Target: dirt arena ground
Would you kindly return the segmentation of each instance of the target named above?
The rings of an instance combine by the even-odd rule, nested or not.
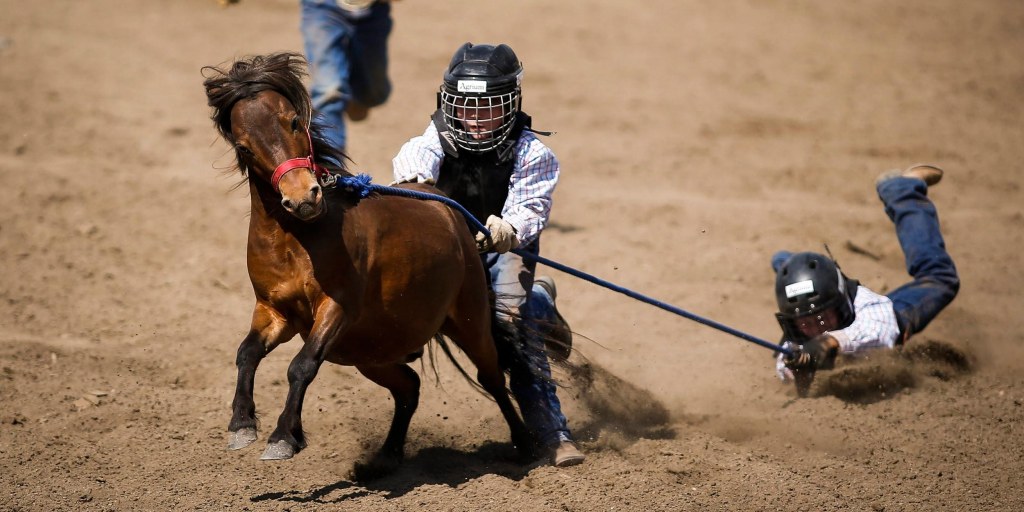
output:
[[[935,0],[832,2],[797,0],[512,1],[466,2],[407,0],[397,3],[391,49],[394,96],[366,122],[352,126],[350,146],[356,169],[387,183],[394,152],[426,124],[443,67],[461,42],[508,42],[526,64],[525,105],[564,165],[544,255],[770,341],[778,338],[768,257],[776,249],[819,250],[827,242],[848,274],[883,293],[906,281],[901,253],[872,186],[878,172],[924,160],[946,167],[946,179],[931,192],[964,284],[957,300],[900,355],[884,355],[819,375],[814,398],[801,399],[774,379],[769,351],[558,272],[560,308],[578,334],[579,353],[592,363],[588,378],[563,378],[565,408],[589,458],[573,469],[517,465],[498,411],[460,379],[448,362],[440,365],[440,386],[426,380],[403,466],[393,475],[360,484],[348,478],[353,462],[382,442],[392,411],[387,393],[346,367],[324,366],[306,398],[304,421],[311,445],[290,462],[260,462],[262,442],[239,452],[225,451],[236,349],[247,328],[253,302],[244,263],[248,192],[222,171],[233,162],[208,117],[200,69],[245,55],[300,48],[297,1],[247,0],[225,9],[213,0],[0,1],[0,171],[0,511],[95,510],[640,510],[1024,510],[1024,295],[1022,178],[1024,174],[1024,3],[1011,0]],[[266,437],[284,400],[287,364],[299,340],[275,350],[259,371],[256,398]]]

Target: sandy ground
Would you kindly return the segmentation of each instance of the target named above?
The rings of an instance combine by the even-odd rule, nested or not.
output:
[[[1011,0],[863,2],[759,1],[542,2],[535,0],[476,3],[408,0],[396,4],[392,54],[392,100],[350,131],[354,168],[387,183],[391,159],[403,141],[424,129],[444,64],[463,41],[511,43],[526,65],[525,106],[564,164],[544,255],[762,338],[777,340],[768,256],[777,249],[818,250],[827,242],[847,272],[883,293],[906,281],[901,253],[871,185],[878,172],[923,160],[945,166],[948,176],[931,192],[964,284],[958,299],[899,356],[880,356],[820,375],[814,398],[801,399],[774,379],[768,350],[552,270],[559,283],[560,308],[578,334],[579,353],[594,365],[589,380],[564,377],[566,410],[589,458],[569,470],[515,463],[504,424],[492,406],[442,363],[440,385],[425,384],[402,468],[381,480],[358,483],[348,477],[354,461],[381,443],[392,411],[387,394],[347,367],[325,366],[306,397],[304,423],[312,444],[290,462],[257,461],[263,443],[239,452],[225,451],[236,347],[247,329],[253,301],[243,259],[249,200],[236,175],[224,174],[232,158],[208,119],[200,68],[249,54],[300,49],[297,1],[248,0],[225,10],[212,0],[0,2],[0,172],[0,482],[0,510],[73,510],[1024,510],[1024,346],[1021,285],[1024,62],[1024,4]],[[285,369],[298,340],[276,350],[259,370],[256,399],[267,435],[286,392]]]

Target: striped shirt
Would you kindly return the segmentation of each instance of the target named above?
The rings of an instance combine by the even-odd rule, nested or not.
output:
[[[554,153],[531,132],[524,130],[517,141],[514,150],[514,163],[507,197],[500,216],[516,229],[518,240],[523,245],[533,242],[547,225],[551,208],[552,195],[558,182],[560,168]],[[395,181],[400,182],[437,180],[444,156],[436,127],[430,122],[423,135],[414,137],[404,144],[398,154],[393,160],[393,172]],[[483,222],[487,219],[477,219]]]
[[[839,342],[841,354],[855,356],[876,348],[894,348],[899,335],[899,330],[892,302],[888,297],[878,294],[863,286],[859,286],[854,302],[855,319],[848,327],[827,333]],[[782,381],[792,380],[792,372],[784,366],[783,356],[780,352],[776,362],[776,373]]]

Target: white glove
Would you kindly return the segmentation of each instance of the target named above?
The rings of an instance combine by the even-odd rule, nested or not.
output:
[[[520,242],[516,234],[515,228],[505,220],[498,216],[490,215],[487,220],[485,226],[490,233],[490,238],[493,244],[488,246],[488,240],[486,234],[482,232],[478,232],[475,237],[479,252],[493,251],[500,254],[505,253],[512,249],[517,248]]]
[[[784,383],[794,382],[794,375],[791,369],[786,365],[787,359],[786,354],[779,352],[776,356],[776,376]],[[793,351],[799,351],[800,347],[799,344],[786,340],[781,342],[781,346],[786,349]]]
[[[780,352],[776,358],[776,366],[775,364],[776,376],[784,383],[793,382],[795,378],[792,371],[785,363],[785,355]]]

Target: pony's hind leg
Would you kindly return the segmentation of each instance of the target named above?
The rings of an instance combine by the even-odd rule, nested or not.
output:
[[[469,351],[465,351],[470,358],[478,368],[477,380],[483,387],[496,401],[510,429],[511,438],[520,455],[529,460],[536,458],[539,448],[537,441],[528,429],[512,403],[506,383],[504,374],[498,365],[496,353],[492,359],[489,355],[484,361],[478,362]]]
[[[395,364],[386,366],[357,366],[358,371],[373,382],[388,389],[391,393],[395,403],[394,415],[388,434],[382,447],[369,461],[357,463],[354,467],[353,475],[356,480],[365,481],[392,472],[404,458],[404,447],[411,419],[418,405],[420,385],[420,379],[414,370],[405,364]]]
[[[539,453],[537,442],[525,424],[511,401],[504,374],[499,365],[497,350],[489,326],[489,311],[475,317],[477,321],[468,320],[465,315],[457,314],[448,318],[442,331],[462,349],[477,369],[477,381],[496,401],[510,429],[512,441],[522,457],[532,461]]]
[[[256,370],[265,356],[283,340],[290,338],[294,334],[287,330],[286,322],[263,305],[258,305],[253,316],[252,328],[239,346],[236,357],[237,377],[236,387],[232,405],[232,417],[228,425],[229,436],[227,449],[238,450],[247,447],[257,440],[257,421],[253,394]]]

